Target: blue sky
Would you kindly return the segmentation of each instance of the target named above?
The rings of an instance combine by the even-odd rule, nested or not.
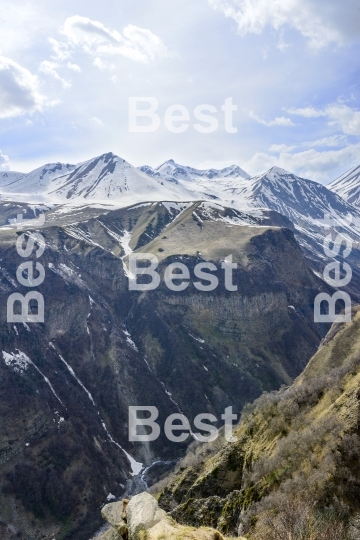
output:
[[[360,107],[359,70],[360,6],[357,0],[213,0],[105,0],[98,2],[79,0],[45,0],[13,1],[3,0],[0,7],[2,26],[0,44],[0,168],[26,171],[49,162],[58,161],[76,163],[111,150],[136,166],[144,164],[155,166],[168,159],[199,168],[220,167],[236,163],[253,175],[277,165],[303,176],[326,183],[360,162]],[[130,97],[154,97],[158,100],[161,123],[157,131],[149,133],[130,133],[128,125],[128,103]],[[164,125],[164,111],[176,103],[190,110],[189,128],[184,133],[170,133]],[[216,108],[219,128],[211,133],[200,133],[193,128],[195,107],[208,104]],[[238,133],[226,133],[221,106],[229,96],[237,106],[233,119]]]

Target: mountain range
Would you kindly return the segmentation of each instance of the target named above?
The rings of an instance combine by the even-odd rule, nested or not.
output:
[[[1,200],[24,202],[63,204],[110,202],[118,207],[122,207],[144,200],[182,200],[217,199],[238,207],[266,207],[284,213],[289,213],[289,206],[294,220],[298,219],[298,213],[317,219],[324,211],[329,212],[332,207],[335,212],[353,211],[342,200],[356,206],[359,202],[360,186],[360,166],[353,169],[327,186],[297,176],[278,167],[274,167],[260,175],[252,177],[236,164],[219,170],[215,169],[200,170],[192,167],[177,164],[171,159],[156,168],[145,165],[137,168],[110,152],[76,165],[59,163],[49,163],[26,174],[10,171],[0,173],[0,192]]]
[[[0,388],[0,537],[5,540],[15,537],[37,540],[44,537],[66,540],[87,540],[100,524],[99,506],[108,498],[125,496],[144,489],[185,452],[188,442],[174,446],[163,435],[149,444],[128,442],[128,405],[155,405],[159,411],[159,423],[163,424],[168,415],[181,412],[191,419],[202,411],[219,417],[230,404],[237,413],[263,393],[288,385],[302,372],[328,332],[330,325],[314,323],[313,300],[321,292],[330,293],[334,291],[320,276],[327,259],[323,253],[322,241],[328,233],[318,221],[326,213],[340,220],[360,217],[360,210],[324,186],[276,168],[252,179],[238,166],[201,171],[168,161],[156,169],[144,166],[138,169],[110,153],[77,165],[59,163],[46,165],[28,174],[5,172],[0,176]],[[47,277],[38,288],[45,300],[45,324],[7,323],[6,301],[11,293],[27,294],[28,289],[16,280],[17,268],[23,261],[15,248],[19,232],[8,224],[21,212],[28,219],[45,211],[45,224],[39,227],[47,245],[41,260]],[[130,252],[155,254],[159,262],[158,272],[162,277],[169,262],[186,262],[192,276],[197,263],[214,263],[220,286],[215,290],[204,294],[191,284],[182,292],[170,291],[163,283],[154,291],[130,291],[128,285],[128,259]],[[349,287],[354,301],[359,300],[359,227],[344,223],[344,231],[354,242],[352,257],[353,279]],[[226,289],[222,280],[221,264],[230,253],[238,266],[233,277],[239,291],[235,295]]]
[[[110,152],[76,165],[58,163],[48,164],[27,174],[4,172],[0,177],[0,199],[3,211],[0,215],[6,216],[4,226],[11,216],[10,203],[19,202],[29,205],[34,211],[54,209],[57,216],[62,215],[64,221],[79,221],[82,216],[96,213],[96,209],[109,210],[126,207],[139,203],[167,201],[171,202],[210,201],[255,216],[260,215],[263,210],[271,210],[288,218],[295,228],[295,235],[314,271],[321,273],[328,260],[323,251],[323,243],[328,231],[320,222],[326,216],[331,216],[341,225],[339,231],[347,235],[354,244],[350,259],[354,266],[354,278],[350,287],[352,294],[360,300],[360,273],[358,269],[360,262],[360,253],[358,247],[360,240],[360,208],[356,206],[360,192],[359,166],[327,186],[297,176],[278,167],[274,167],[262,174],[252,178],[236,164],[219,170],[215,169],[200,170],[192,167],[180,165],[171,159],[156,168],[145,165],[137,168]],[[53,219],[54,211],[48,217]]]

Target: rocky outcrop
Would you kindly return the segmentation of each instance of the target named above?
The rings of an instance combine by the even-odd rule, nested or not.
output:
[[[129,501],[127,498],[122,501],[117,503],[108,504],[104,506],[101,512],[102,516],[111,526],[113,530],[110,534],[114,534],[114,532],[119,536],[125,540],[127,540],[128,536],[127,513],[127,508]]]
[[[156,500],[149,494],[145,492],[133,497],[128,504],[127,500],[106,505],[102,511],[102,516],[111,524],[111,529],[104,534],[99,540],[199,540],[224,540],[222,535],[214,529],[205,527],[198,528],[179,525],[164,510],[160,509]]]

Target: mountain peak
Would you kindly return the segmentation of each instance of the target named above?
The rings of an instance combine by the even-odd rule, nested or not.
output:
[[[293,174],[284,169],[277,166],[273,166],[268,170],[266,174],[270,173],[274,174],[283,175],[291,175]]]

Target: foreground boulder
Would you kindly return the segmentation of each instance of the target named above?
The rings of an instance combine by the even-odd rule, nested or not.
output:
[[[157,501],[149,494],[144,492],[133,497],[130,501],[126,500],[119,502],[108,504],[102,509],[102,516],[112,527],[98,540],[208,540],[224,540],[222,535],[214,529],[189,527],[178,524],[163,510],[159,508]]]
[[[149,530],[163,520],[167,518],[167,515],[165,511],[159,508],[156,499],[149,494],[145,492],[133,497],[130,502],[127,509],[127,518],[129,534],[131,540],[136,540],[141,539],[140,532]]]

